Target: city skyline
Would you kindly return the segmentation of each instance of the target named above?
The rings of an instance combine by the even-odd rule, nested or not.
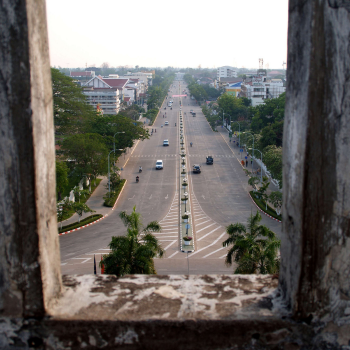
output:
[[[211,8],[200,8],[193,2],[180,1],[168,9],[159,0],[152,0],[146,3],[137,0],[130,9],[129,3],[115,3],[109,0],[100,0],[97,15],[95,3],[89,0],[70,2],[63,0],[59,3],[52,0],[47,0],[47,14],[51,65],[72,68],[90,66],[98,66],[107,61],[110,66],[179,67],[179,68],[190,67],[214,68],[227,65],[239,68],[258,68],[260,58],[264,58],[264,68],[281,69],[282,63],[286,62],[287,46],[288,0],[269,0],[262,3],[257,0],[252,0],[242,3],[235,1],[228,3],[221,0],[215,3],[215,11]]]

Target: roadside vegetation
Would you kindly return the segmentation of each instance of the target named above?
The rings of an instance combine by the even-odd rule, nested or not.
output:
[[[274,232],[264,225],[260,225],[261,217],[258,211],[255,215],[251,214],[247,221],[247,225],[240,223],[232,224],[226,227],[226,231],[229,236],[229,238],[223,242],[223,247],[230,247],[225,258],[225,262],[227,266],[231,266],[234,262],[238,265],[234,272],[236,274],[275,274],[279,272],[280,261],[279,256],[280,241],[276,236]]]
[[[148,92],[147,106],[148,110],[145,116],[146,118],[150,119],[149,125],[152,126],[162,104],[168,93],[169,88],[173,82],[175,75],[170,71],[164,70],[166,71],[157,71],[154,78],[152,82],[152,86],[149,87]]]
[[[94,214],[82,220],[78,223],[77,222],[69,225],[63,226],[60,228],[59,229],[59,233],[60,233],[72,230],[83,226],[95,221],[99,219],[104,216],[101,214]]]
[[[147,224],[147,226],[143,227],[140,213],[136,213],[136,207],[134,207],[132,213],[128,214],[124,211],[119,214],[120,217],[127,229],[126,236],[113,236],[109,246],[111,251],[108,255],[104,255],[100,265],[104,270],[106,274],[113,274],[119,277],[129,274],[156,274],[153,258],[163,256],[164,252],[158,240],[152,233],[161,231],[161,227],[157,221],[153,221]]]
[[[56,152],[56,166],[57,200],[61,202],[82,179],[88,179],[90,183],[89,187],[90,193],[98,184],[97,177],[108,173],[108,155],[111,150],[116,150],[110,157],[111,170],[114,171],[113,165],[128,147],[132,147],[135,140],[143,140],[149,137],[148,131],[143,127],[143,123],[137,121],[140,114],[145,111],[142,107],[135,105],[126,108],[117,115],[102,115],[87,103],[81,87],[74,83],[72,79],[56,69],[51,69],[54,106],[54,117]],[[72,207],[70,213],[66,213],[63,220],[72,215]],[[84,189],[88,188],[84,184]]]

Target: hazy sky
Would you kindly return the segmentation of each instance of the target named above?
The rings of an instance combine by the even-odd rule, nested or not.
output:
[[[288,0],[218,0],[214,1],[182,0],[175,1],[145,0],[122,1],[114,0],[46,0],[51,62],[51,66],[72,67],[99,66],[106,61],[112,66],[135,66],[164,67],[168,66],[179,67],[207,67],[211,68],[226,65],[250,68],[258,68],[259,58],[264,58],[264,67],[267,63],[270,68],[282,68],[282,62],[286,61],[287,43]]]

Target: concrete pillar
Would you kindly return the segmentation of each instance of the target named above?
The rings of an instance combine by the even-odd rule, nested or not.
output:
[[[57,230],[55,188],[55,162],[51,76],[50,71],[45,4],[45,0],[14,0],[2,2],[0,9],[0,30],[1,34],[0,47],[1,56],[0,69],[0,127],[1,131],[0,142],[0,315],[15,317],[42,316],[61,291],[60,263]]]
[[[280,287],[286,302],[295,317],[310,319],[314,316],[342,319],[350,306],[350,160],[350,12],[349,1],[337,0],[289,0],[288,62],[286,112],[284,131],[284,164],[283,183],[284,187],[283,234],[281,253]]]

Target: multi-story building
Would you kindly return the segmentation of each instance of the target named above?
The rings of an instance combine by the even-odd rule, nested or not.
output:
[[[87,98],[87,103],[91,105],[96,109],[100,109],[103,114],[111,114],[115,115],[118,114],[120,109],[119,90],[115,89],[95,89],[92,87],[86,87],[83,91]]]
[[[126,89],[127,84],[129,80],[127,79],[103,78],[100,76],[96,76],[83,85],[83,92],[88,98],[88,103],[95,107],[95,109],[98,103],[100,107],[104,114],[118,114],[120,109],[120,100],[123,100]]]
[[[260,104],[263,104],[266,99],[272,98],[276,98],[286,90],[284,82],[280,79],[275,79],[267,80],[266,77],[260,76],[255,76],[249,81],[242,83],[241,88],[240,97],[245,97],[250,99],[253,107],[254,107]]]
[[[222,67],[218,67],[217,70],[217,80],[219,80],[221,78],[237,77],[237,71],[232,67],[228,66],[224,66]]]

